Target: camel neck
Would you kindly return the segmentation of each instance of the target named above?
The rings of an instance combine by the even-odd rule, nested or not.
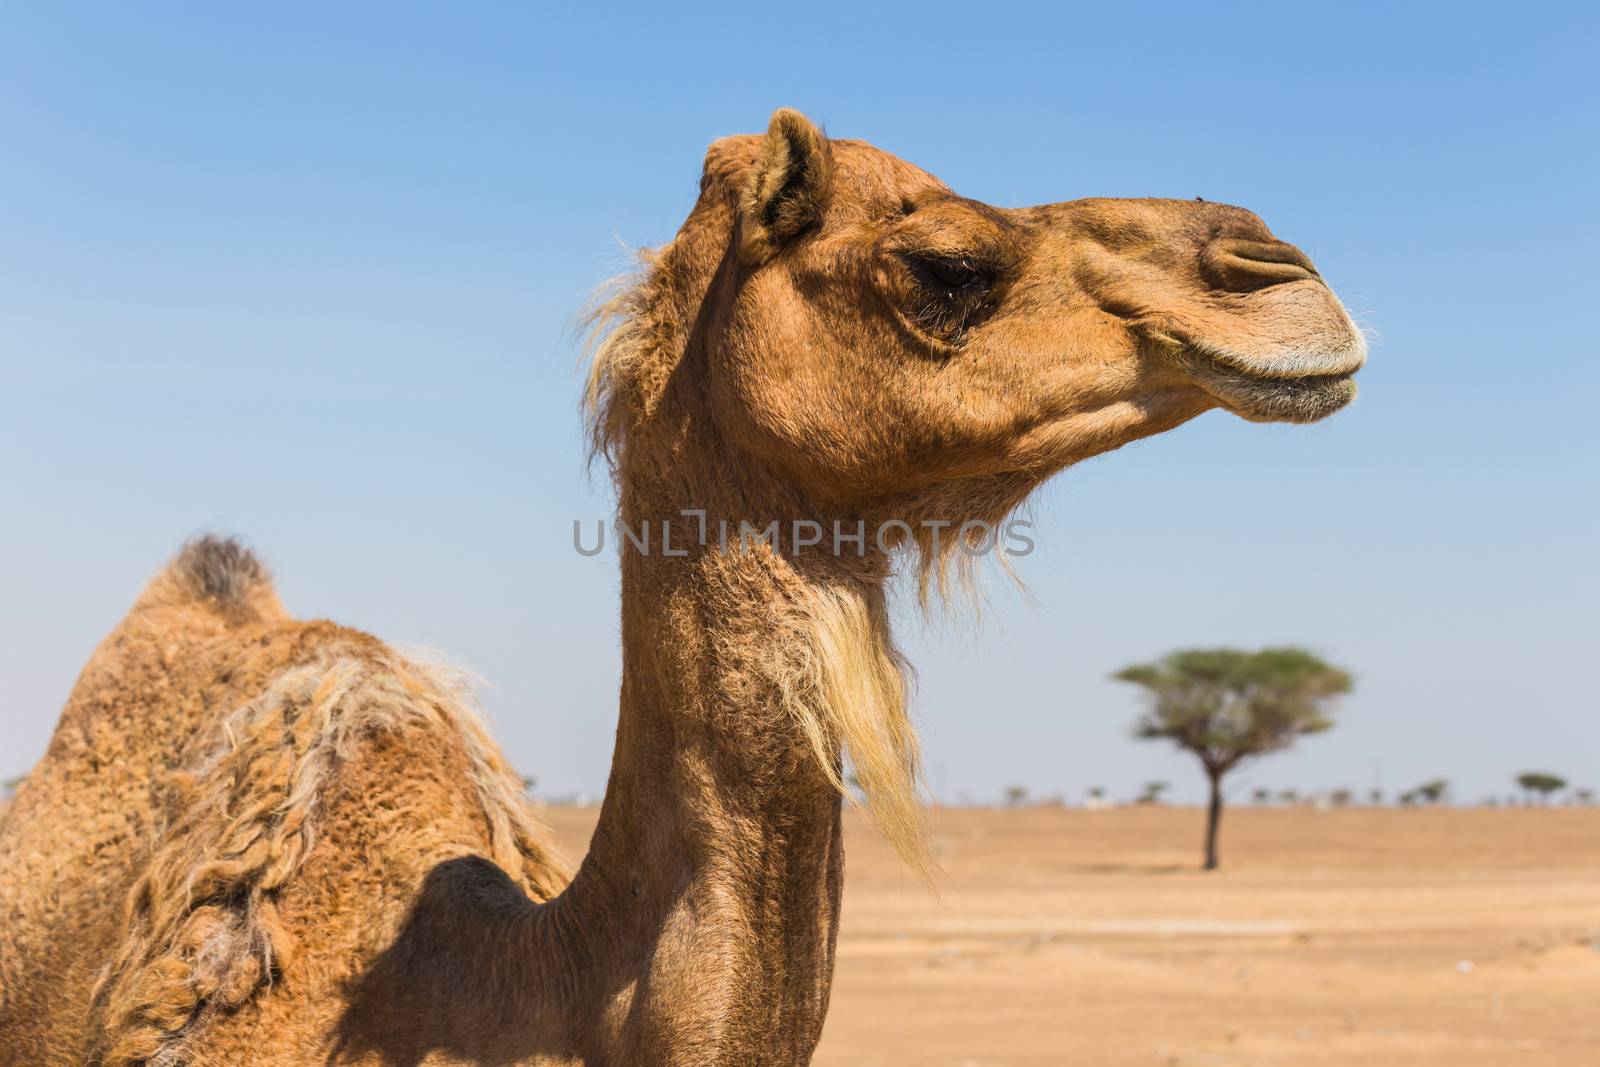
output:
[[[591,947],[593,1033],[606,1043],[595,1063],[806,1063],[820,1034],[831,980],[843,865],[839,793],[794,718],[793,702],[804,659],[812,655],[794,611],[819,586],[849,586],[853,596],[874,595],[819,554],[807,567],[766,548],[723,547],[713,534],[703,546],[686,537],[678,557],[621,544],[623,676],[614,762],[600,818],[586,860],[561,902]],[[625,500],[623,517],[645,518]]]

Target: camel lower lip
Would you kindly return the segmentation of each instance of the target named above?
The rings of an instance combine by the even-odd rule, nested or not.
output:
[[[1352,374],[1334,374],[1293,377],[1273,377],[1250,374],[1230,365],[1212,363],[1200,377],[1200,384],[1227,409],[1251,421],[1312,422],[1326,417],[1345,407],[1356,396],[1357,388]]]

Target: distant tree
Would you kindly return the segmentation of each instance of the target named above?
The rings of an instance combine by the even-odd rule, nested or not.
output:
[[[1010,785],[1005,788],[1004,795],[1005,806],[1012,808],[1024,806],[1028,803],[1029,792],[1026,787],[1018,785]]]
[[[1409,790],[1400,794],[1397,798],[1399,804],[1403,807],[1411,807],[1416,805],[1420,796],[1416,790]]]
[[[1353,687],[1350,675],[1299,648],[1271,648],[1256,652],[1227,649],[1180,650],[1152,663],[1131,665],[1113,677],[1144,688],[1149,705],[1134,727],[1136,737],[1168,740],[1199,758],[1209,784],[1204,867],[1210,871],[1218,866],[1217,839],[1223,805],[1222,781],[1226,774],[1246,760],[1290,747],[1300,736],[1326,731],[1333,725],[1329,709],[1333,700]]]
[[[1337,788],[1329,792],[1328,798],[1331,805],[1340,808],[1348,807],[1353,802],[1354,794],[1352,790],[1345,788]]]
[[[1158,804],[1162,794],[1169,790],[1170,784],[1164,781],[1152,781],[1146,783],[1136,799],[1137,804],[1147,805]]]
[[[1442,801],[1449,792],[1449,783],[1447,779],[1439,778],[1422,783],[1413,792],[1414,800],[1419,800],[1430,805],[1436,804]]]
[[[1537,795],[1541,803],[1547,803],[1550,796],[1566,788],[1568,782],[1559,776],[1545,772],[1530,771],[1518,775],[1515,780],[1517,784],[1526,794]]]
[[[1286,788],[1279,791],[1278,795],[1278,799],[1280,803],[1291,806],[1299,803],[1300,799],[1300,794],[1295,788]]]
[[[1590,788],[1580,788],[1575,791],[1574,796],[1576,803],[1587,806],[1592,805],[1595,801],[1595,791]]]
[[[1259,805],[1264,805],[1270,802],[1272,795],[1271,790],[1265,787],[1258,787],[1252,791],[1252,799]]]
[[[1377,788],[1372,788],[1368,794],[1368,803],[1375,807],[1382,806],[1384,799],[1384,794],[1382,790]]]

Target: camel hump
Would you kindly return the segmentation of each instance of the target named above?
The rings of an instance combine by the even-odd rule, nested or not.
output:
[[[177,600],[198,603],[225,617],[236,620],[257,619],[280,615],[282,610],[272,589],[270,573],[258,556],[237,537],[206,533],[186,541],[167,569],[168,593],[162,599],[170,603],[174,593]]]

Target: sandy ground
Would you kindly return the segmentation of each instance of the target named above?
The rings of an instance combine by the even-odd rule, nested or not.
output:
[[[944,869],[935,897],[911,880],[886,847],[853,815],[847,829],[847,886],[832,1007],[816,1062],[821,1067],[1020,1067],[1034,1065],[1209,1067],[1447,1065],[1451,1067],[1600,1067],[1600,809],[1399,811],[1234,810],[1224,827],[1222,872],[1196,871],[1202,817],[1195,809],[1157,808],[1091,812],[1055,810],[945,810],[934,813],[936,850]],[[572,857],[582,855],[594,811],[552,808],[546,813]]]

